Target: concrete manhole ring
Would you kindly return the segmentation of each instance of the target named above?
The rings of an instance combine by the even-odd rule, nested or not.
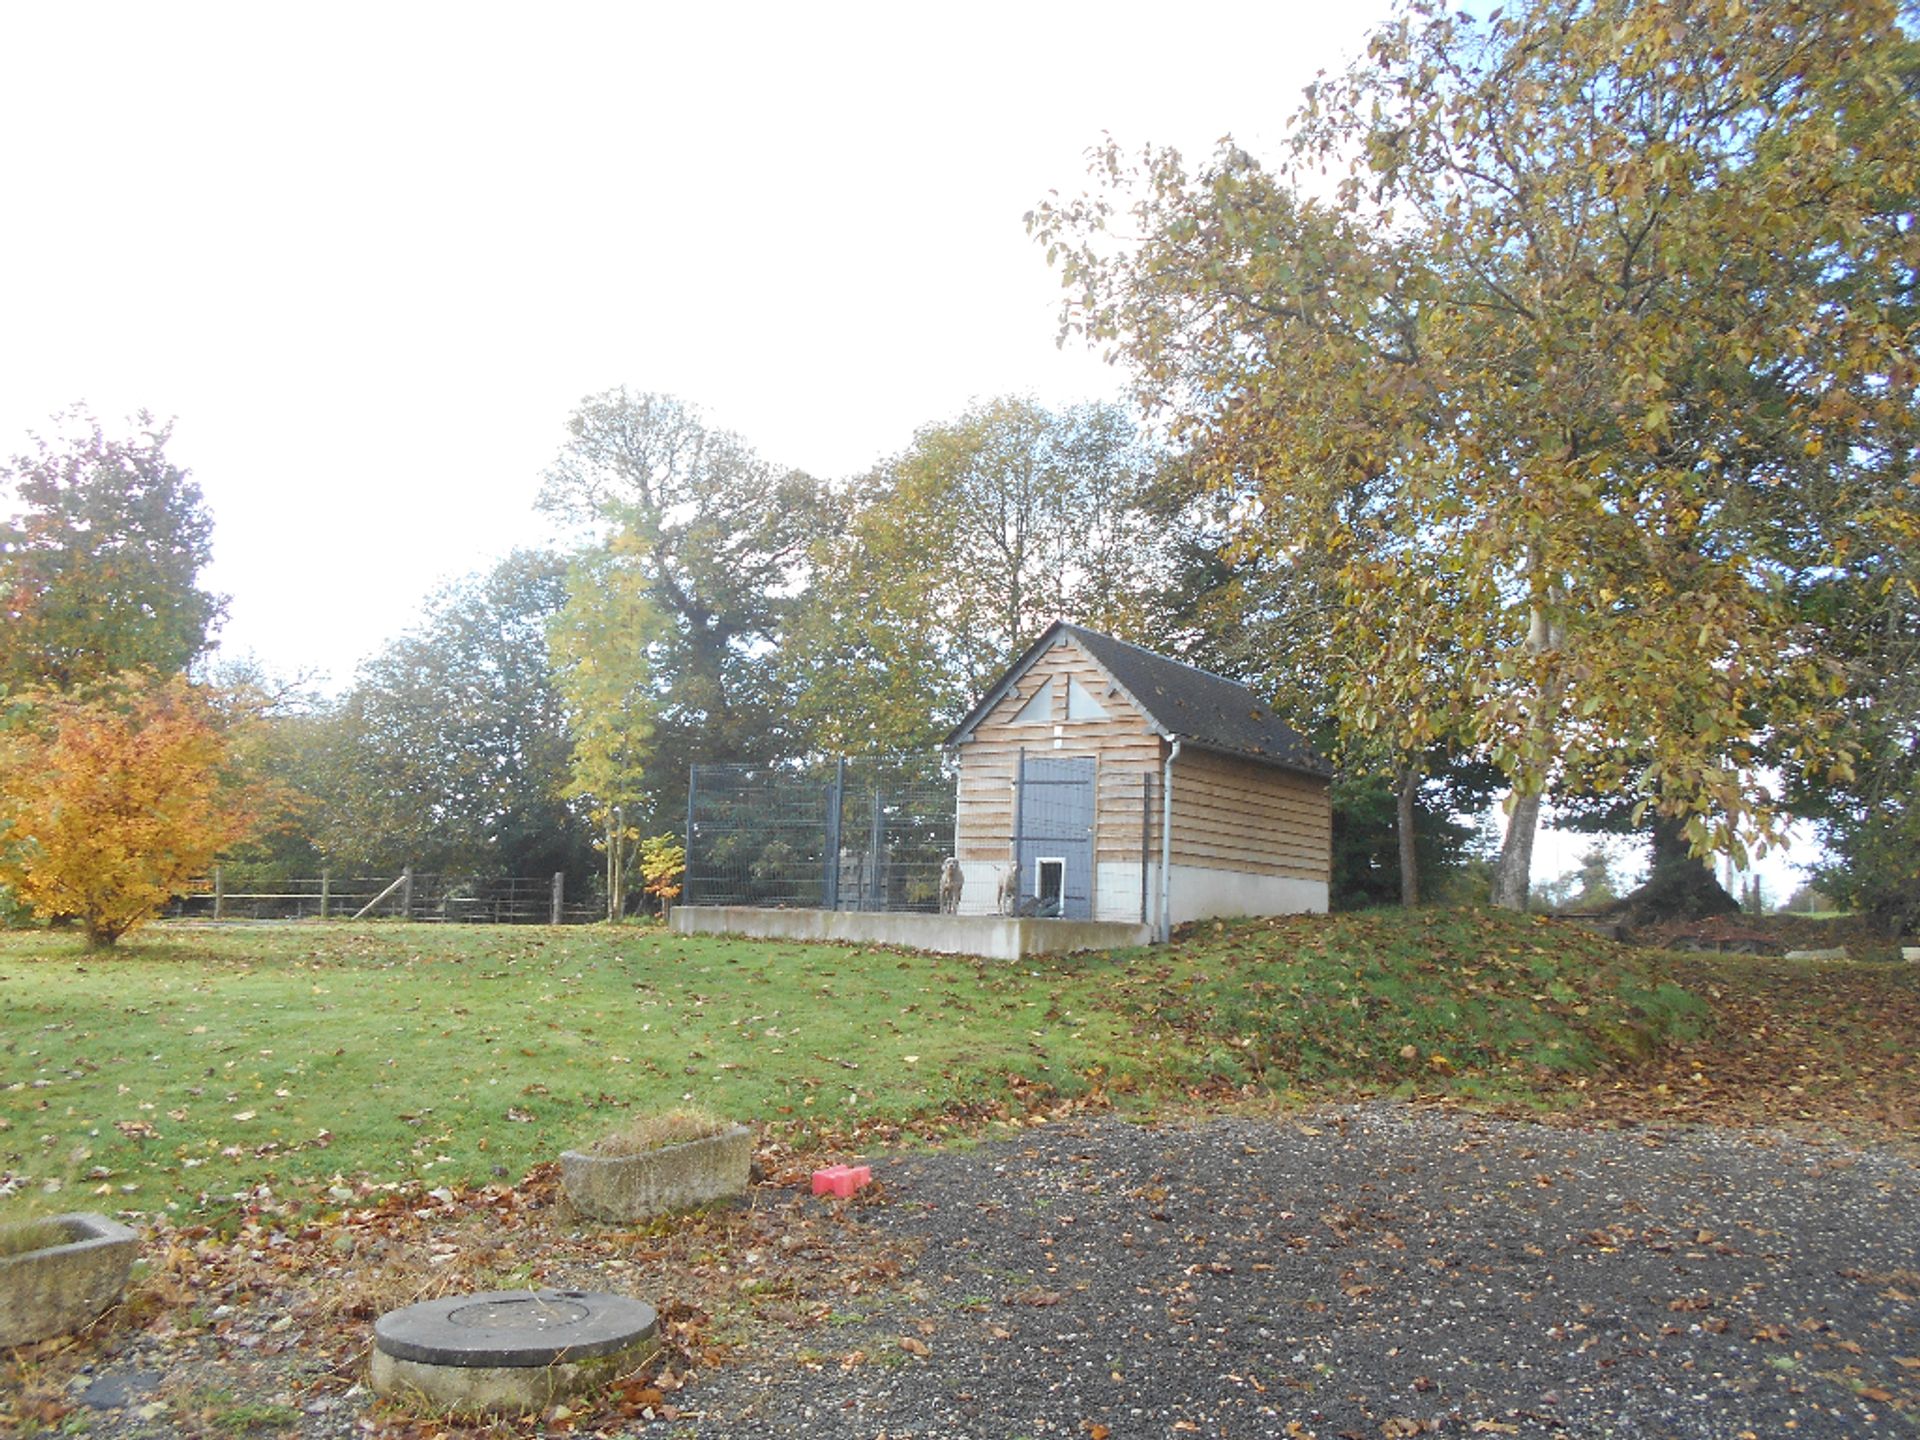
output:
[[[652,1306],[625,1296],[585,1291],[525,1290],[485,1292],[419,1303],[381,1316],[376,1322],[372,1372],[374,1387],[380,1394],[417,1396],[436,1406],[463,1413],[531,1412],[601,1385],[639,1366],[657,1347],[657,1316]]]

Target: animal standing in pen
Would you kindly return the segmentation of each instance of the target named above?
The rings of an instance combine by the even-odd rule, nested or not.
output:
[[[944,915],[957,913],[962,892],[964,879],[960,864],[956,857],[948,856],[942,862],[939,885],[939,909]]]
[[[1004,916],[1014,915],[1018,897],[1018,864],[1010,861],[999,871],[997,894],[997,913]]]

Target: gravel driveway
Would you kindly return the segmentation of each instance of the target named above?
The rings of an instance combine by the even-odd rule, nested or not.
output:
[[[880,1158],[885,1201],[861,1207],[868,1224],[926,1247],[907,1284],[764,1357],[710,1373],[685,1394],[699,1438],[808,1434],[856,1437],[1205,1436],[1396,1437],[1427,1433],[1736,1437],[1900,1435],[1920,1427],[1920,1169],[1897,1156],[1710,1130],[1569,1130],[1380,1104],[1272,1121],[1225,1119],[1170,1131],[1109,1121],[1048,1127],[974,1149]]]

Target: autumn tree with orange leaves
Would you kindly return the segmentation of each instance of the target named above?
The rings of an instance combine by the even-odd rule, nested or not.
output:
[[[158,914],[167,901],[210,866],[220,851],[254,833],[280,805],[275,786],[248,773],[245,762],[251,716],[242,697],[193,684],[181,675],[163,679],[137,670],[71,693],[30,692],[16,698],[0,725],[0,882],[42,918],[69,917],[83,924],[89,949],[104,949]]]

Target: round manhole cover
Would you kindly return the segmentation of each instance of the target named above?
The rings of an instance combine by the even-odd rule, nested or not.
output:
[[[648,1341],[656,1327],[656,1314],[650,1305],[622,1296],[590,1292],[546,1290],[491,1292],[424,1302],[382,1315],[375,1323],[375,1346],[390,1357],[432,1365],[471,1367],[541,1366],[617,1353]]]
[[[446,1318],[450,1324],[478,1330],[551,1332],[587,1320],[591,1313],[587,1306],[568,1300],[531,1294],[524,1297],[504,1300],[487,1300],[461,1305],[447,1313]]]

